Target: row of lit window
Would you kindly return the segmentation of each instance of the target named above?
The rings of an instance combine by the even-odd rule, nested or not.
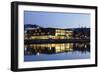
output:
[[[41,32],[39,33],[33,33],[33,35],[42,35],[49,34],[47,35],[51,34],[49,32],[45,33]]]

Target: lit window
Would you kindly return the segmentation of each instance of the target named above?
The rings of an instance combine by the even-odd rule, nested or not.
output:
[[[48,33],[49,35],[49,32]]]
[[[39,33],[36,34],[39,35]]]
[[[41,32],[41,30],[38,31]]]
[[[44,33],[41,33],[41,35],[44,35]]]
[[[37,32],[37,30],[34,31]]]

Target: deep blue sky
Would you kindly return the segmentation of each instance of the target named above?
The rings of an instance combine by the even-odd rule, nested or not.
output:
[[[86,14],[74,13],[66,13],[52,12],[45,12],[31,11],[24,11],[24,24],[36,24],[43,27],[47,27],[60,28],[73,28],[86,27],[90,27],[90,14]]]

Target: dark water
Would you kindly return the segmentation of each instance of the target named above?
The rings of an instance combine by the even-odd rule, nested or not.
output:
[[[90,44],[88,43],[55,43],[57,44],[54,43],[52,44],[35,44],[25,45],[24,54],[24,60],[25,62],[32,61],[40,61],[55,60],[66,60],[81,59],[86,59],[90,58]]]

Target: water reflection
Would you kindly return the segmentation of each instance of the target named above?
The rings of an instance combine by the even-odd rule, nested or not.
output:
[[[51,54],[64,53],[65,52],[66,53],[71,52],[80,51],[81,53],[90,52],[90,43],[54,43],[52,44],[35,44],[25,45],[24,48],[25,46],[24,50],[24,54],[27,55],[34,55],[47,54]]]

